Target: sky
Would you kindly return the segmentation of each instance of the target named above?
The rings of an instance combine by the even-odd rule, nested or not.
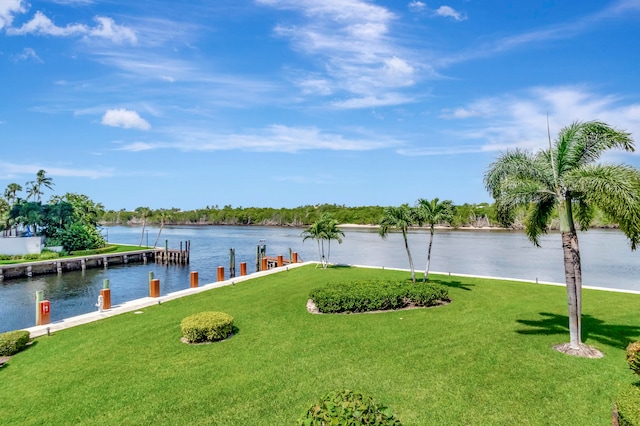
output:
[[[509,2],[489,0],[401,1],[329,0],[195,0],[191,1],[67,0],[0,0],[0,190],[14,182],[24,186],[42,168],[54,183],[53,191],[46,190],[42,200],[69,192],[83,194],[113,210],[141,207],[192,209],[216,206],[283,208],[326,203],[353,206],[413,204],[419,198],[451,199],[455,204],[493,202],[483,185],[483,173],[500,154],[516,147],[533,151],[548,147],[547,116],[552,139],[561,128],[575,121],[601,120],[630,133],[640,145],[640,0],[592,1],[533,0]],[[639,153],[610,152],[601,161],[640,165]]]

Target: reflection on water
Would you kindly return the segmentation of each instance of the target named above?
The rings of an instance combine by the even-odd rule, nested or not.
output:
[[[239,262],[246,262],[250,273],[255,271],[255,250],[259,240],[266,239],[268,255],[289,255],[289,249],[296,251],[302,260],[317,260],[317,244],[313,240],[302,241],[300,228],[206,226],[202,227],[171,227],[163,229],[159,245],[168,240],[171,248],[178,248],[181,241],[191,240],[191,263],[188,267],[134,264],[126,266],[111,266],[107,269],[92,269],[17,280],[6,280],[0,287],[0,332],[35,325],[35,292],[41,289],[52,304],[51,320],[55,321],[96,310],[95,305],[104,279],[109,279],[113,305],[148,296],[148,275],[151,271],[161,282],[161,295],[189,287],[189,271],[198,271],[201,284],[215,281],[217,277],[217,266],[224,266],[228,274],[230,248],[236,248],[236,270],[239,271]],[[559,282],[564,281],[560,236],[556,232],[542,237],[540,248],[534,247],[523,233],[505,231],[437,230],[432,255],[431,270],[435,271]],[[640,276],[640,255],[630,250],[625,238],[618,230],[591,230],[580,235],[584,285],[640,290],[636,277]],[[330,261],[338,263],[377,266],[408,269],[408,261],[401,234],[392,234],[385,240],[381,239],[375,229],[346,229],[343,243],[332,242]],[[416,270],[424,270],[429,234],[425,231],[413,231],[408,236]],[[141,228],[129,227],[108,227],[108,238],[112,242],[138,245],[141,237]],[[159,229],[147,226],[149,242],[155,241]]]

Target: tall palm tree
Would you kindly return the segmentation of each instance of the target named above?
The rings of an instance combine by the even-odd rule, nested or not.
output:
[[[160,226],[156,239],[154,243],[154,248],[157,247],[157,244],[164,226],[167,221],[171,220],[173,213],[176,210],[174,209],[169,210],[165,209],[159,209],[156,213],[157,216],[160,220]]]
[[[139,246],[142,246],[146,224],[147,219],[150,215],[151,214],[151,210],[147,207],[139,207],[134,210],[141,219],[142,219],[143,223],[143,224]]]
[[[421,226],[428,223],[430,231],[430,238],[428,247],[426,267],[424,272],[423,281],[424,283],[428,278],[432,247],[435,231],[435,225],[445,222],[450,224],[453,219],[453,212],[452,201],[446,200],[439,202],[439,198],[435,198],[431,201],[421,198],[417,200],[416,207],[416,213],[418,222]]]
[[[529,206],[529,212],[525,220],[526,234],[535,245],[539,245],[539,236],[547,232],[547,225],[554,210],[558,212],[562,243],[568,304],[570,343],[559,349],[579,355],[590,350],[581,341],[581,297],[582,281],[580,255],[575,223],[577,222],[582,230],[587,230],[593,217],[593,207],[598,207],[614,221],[629,239],[633,251],[640,240],[640,170],[626,165],[603,165],[596,162],[606,150],[617,148],[633,152],[634,144],[629,133],[617,130],[600,121],[575,122],[561,130],[553,146],[549,137],[549,148],[534,154],[517,149],[501,155],[489,168],[484,177],[486,187],[496,201],[496,206],[502,217],[510,217],[508,213],[518,206]]]
[[[415,271],[407,236],[408,228],[416,222],[415,212],[408,204],[404,204],[398,207],[386,207],[383,212],[383,216],[379,224],[379,234],[384,240],[388,235],[389,231],[393,229],[401,230],[404,241],[405,247],[408,257],[410,266],[412,281],[416,283]]]
[[[16,183],[10,183],[5,190],[5,191],[4,195],[11,207],[14,205],[17,198],[17,193],[23,189],[22,186]]]

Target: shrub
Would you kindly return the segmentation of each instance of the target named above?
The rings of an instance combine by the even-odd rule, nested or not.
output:
[[[30,333],[25,330],[18,330],[16,331],[12,331],[0,334],[0,356],[10,356],[18,352],[24,348],[29,341],[30,337]]]
[[[82,256],[86,256],[98,254],[102,254],[117,251],[118,247],[114,245],[108,245],[108,246],[100,248],[87,250],[81,250],[75,251],[71,254],[73,255]]]
[[[626,360],[629,367],[636,375],[640,375],[640,340],[629,344],[626,349]]]
[[[356,425],[361,424],[382,425],[401,425],[400,420],[396,418],[391,409],[381,404],[374,401],[371,397],[349,390],[345,390],[341,392],[331,392],[327,394],[318,402],[312,405],[302,417],[298,421],[298,426],[325,425]]]
[[[618,421],[619,426],[640,426],[640,388],[635,385],[630,385],[621,392],[618,397],[616,402],[618,414]]]
[[[181,326],[183,336],[189,343],[208,342],[221,340],[226,338],[232,334],[233,330],[233,317],[223,312],[201,312],[182,319]]]
[[[443,301],[448,301],[448,291],[446,287],[436,284],[412,283],[401,281],[357,281],[345,283],[332,283],[324,287],[312,290],[309,297],[313,300],[319,311],[325,313],[354,312],[363,312],[375,310],[383,310],[398,309],[413,303],[420,306],[431,306]]]
[[[58,231],[55,237],[57,239],[61,242],[64,249],[69,252],[80,250],[94,249],[102,247],[105,245],[105,241],[99,231],[95,227],[76,222]]]

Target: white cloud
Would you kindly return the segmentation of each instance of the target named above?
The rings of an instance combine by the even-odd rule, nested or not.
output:
[[[174,141],[153,143],[139,142],[121,146],[118,150],[134,152],[155,149],[175,149],[183,151],[206,151],[239,150],[266,152],[286,152],[290,153],[308,150],[362,151],[386,148],[399,145],[397,141],[377,135],[370,135],[357,132],[351,136],[324,132],[316,127],[295,127],[276,124],[264,128],[239,134],[216,134],[205,130],[185,128],[177,128],[166,130],[166,138]]]
[[[132,44],[136,43],[136,35],[132,30],[124,26],[118,25],[110,18],[96,16],[94,19],[98,24],[94,27],[89,27],[83,24],[69,24],[63,27],[57,25],[49,18],[41,12],[37,11],[31,20],[25,23],[19,28],[7,27],[7,34],[12,35],[23,35],[30,34],[45,35],[61,37],[67,37],[77,35],[82,35],[88,38],[94,38],[107,39],[118,44],[125,42]]]
[[[575,121],[601,120],[617,128],[631,132],[637,139],[640,134],[640,104],[628,103],[620,96],[597,93],[586,88],[577,86],[559,86],[557,87],[536,87],[517,94],[511,94],[478,100],[466,106],[455,108],[443,115],[447,118],[457,118],[464,122],[465,126],[455,134],[461,140],[476,140],[481,143],[481,151],[503,151],[510,148],[520,147],[525,149],[534,150],[544,148],[548,145],[547,126],[548,113],[552,139],[561,128]]]
[[[412,99],[397,93],[386,93],[379,96],[371,96],[350,98],[342,101],[334,101],[331,105],[336,108],[343,109],[350,109],[369,108],[399,105],[412,102]]]
[[[35,175],[38,171],[43,169],[46,170],[48,176],[54,177],[58,176],[63,177],[80,177],[94,179],[114,176],[114,171],[110,169],[97,170],[93,169],[75,169],[39,164],[19,164],[0,161],[0,177],[13,179],[18,176],[29,175]]]
[[[34,49],[30,48],[24,48],[22,53],[13,56],[14,59],[20,61],[32,60],[39,63],[43,63],[42,59],[37,55]]]
[[[13,21],[15,14],[25,12],[25,8],[22,0],[0,0],[0,30],[6,27],[10,27]]]
[[[360,0],[333,0],[322,2],[311,0],[257,0],[261,4],[283,9],[289,9],[299,12],[308,19],[297,25],[279,25],[275,27],[275,34],[290,39],[294,48],[301,53],[321,62],[321,66],[312,80],[305,77],[292,79],[301,86],[302,94],[334,95],[338,96],[345,92],[358,99],[378,99],[394,97],[388,92],[396,91],[400,88],[415,85],[419,64],[414,60],[417,56],[404,47],[391,36],[390,27],[397,17],[385,8]],[[335,101],[331,103],[335,108],[344,105],[348,108],[370,105],[366,102],[351,102]],[[395,96],[396,101],[411,101],[412,95],[406,95],[402,97]],[[373,105],[384,105],[376,101]]]
[[[427,5],[423,2],[415,0],[412,0],[408,5],[409,10],[413,12],[421,12],[426,9]]]
[[[133,128],[143,130],[149,130],[151,127],[147,121],[140,117],[137,112],[124,109],[114,109],[106,111],[101,122],[104,125],[115,127],[127,128]]]
[[[457,11],[449,6],[444,5],[436,9],[434,13],[438,16],[447,17],[452,18],[457,21],[462,21],[466,19],[466,16]]]

